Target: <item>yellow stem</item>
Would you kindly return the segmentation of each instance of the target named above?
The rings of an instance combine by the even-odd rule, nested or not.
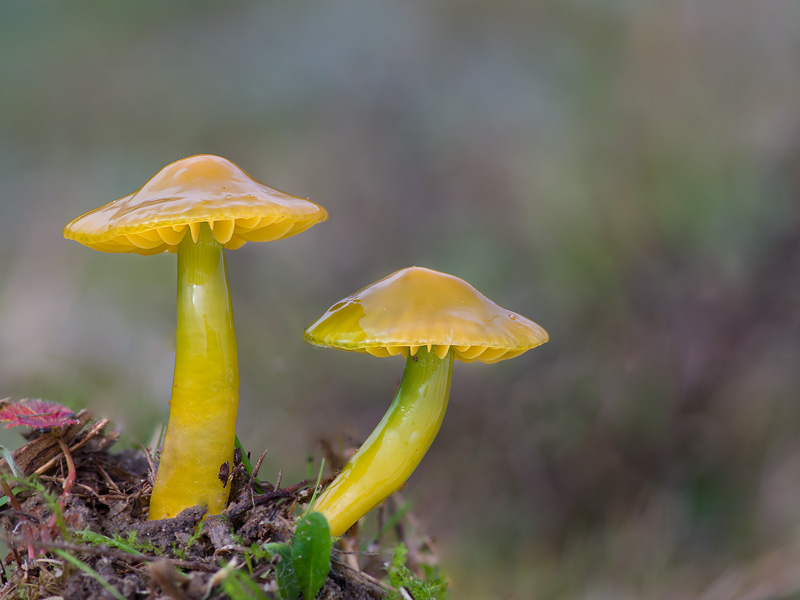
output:
[[[345,532],[362,516],[399,488],[413,472],[427,451],[439,430],[448,402],[453,366],[453,350],[440,360],[435,353],[420,347],[416,356],[408,356],[402,380],[393,403],[375,430],[334,480],[317,499],[313,509],[322,513],[328,519],[332,535],[337,536]]]
[[[238,366],[233,319],[227,281],[223,247],[214,239],[208,224],[202,224],[196,243],[188,233],[178,247],[177,338],[175,368],[168,426],[163,450],[151,499],[149,519],[172,518],[186,508],[198,505],[207,505],[208,514],[218,514],[226,505],[229,490],[219,478],[220,469],[225,462],[232,468],[238,398]]]

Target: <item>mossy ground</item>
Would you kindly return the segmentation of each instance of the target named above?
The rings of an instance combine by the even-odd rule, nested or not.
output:
[[[12,455],[23,477],[13,475],[7,463],[2,466],[7,483],[14,488],[13,500],[6,497],[0,511],[0,525],[7,550],[3,564],[0,599],[21,598],[33,599],[59,597],[65,600],[91,598],[162,598],[211,600],[234,597],[225,581],[246,579],[256,584],[264,598],[281,597],[274,576],[273,562],[258,550],[266,542],[286,542],[293,535],[295,517],[310,500],[316,483],[308,480],[284,487],[247,474],[239,456],[230,477],[231,501],[223,514],[205,517],[202,507],[187,509],[176,518],[157,521],[145,520],[155,465],[145,450],[112,453],[111,448],[117,437],[105,421],[94,421],[85,411],[78,414],[79,423],[60,432],[75,464],[75,482],[69,482],[69,466],[53,431],[33,431],[27,444]],[[331,571],[318,599],[371,599],[403,597],[385,581],[392,548],[382,548],[379,538],[366,544],[350,531],[334,548]],[[401,541],[411,548],[408,563],[412,568],[432,559],[431,551],[409,524],[407,516],[396,515],[392,545]]]

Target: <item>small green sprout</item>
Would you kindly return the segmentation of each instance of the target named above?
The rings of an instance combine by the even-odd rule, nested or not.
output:
[[[325,516],[318,512],[311,512],[310,508],[314,503],[324,467],[323,459],[309,507],[297,521],[294,535],[290,543],[264,543],[263,547],[275,561],[275,571],[281,597],[285,600],[296,600],[302,592],[304,600],[312,600],[323,586],[331,568],[330,559],[333,541],[328,522]]]
[[[400,543],[394,550],[392,561],[388,566],[390,584],[398,591],[391,594],[388,600],[405,600],[409,597],[419,600],[446,600],[448,584],[440,575],[435,567],[423,565],[424,579],[419,577],[406,566],[408,550],[404,544]]]
[[[176,541],[173,544],[172,551],[176,558],[180,560],[186,559],[186,552],[198,541],[202,534],[203,530],[203,523],[202,521],[197,524],[197,526],[192,534],[183,546],[179,546]]]
[[[102,545],[135,555],[140,556],[146,554],[159,556],[163,553],[157,547],[147,540],[138,540],[136,531],[128,531],[124,537],[116,532],[112,538],[87,529],[79,531],[73,533],[76,542],[94,545]]]
[[[225,595],[231,600],[268,600],[268,598],[262,589],[242,571],[237,568],[236,562],[234,559],[222,568],[223,577],[220,584]]]
[[[312,600],[323,586],[331,568],[330,558],[333,540],[327,521],[321,513],[311,512],[298,519],[295,533],[290,543],[272,543],[264,545],[264,549],[268,551],[273,558],[277,558],[275,565],[276,576],[281,594],[284,600],[295,600],[302,594],[305,600]]]

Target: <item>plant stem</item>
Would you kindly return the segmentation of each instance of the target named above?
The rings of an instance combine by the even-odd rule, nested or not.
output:
[[[169,420],[162,454],[151,499],[149,516],[150,520],[174,517],[184,509],[198,505],[207,505],[208,514],[217,514],[225,507],[229,490],[219,478],[220,468],[226,462],[232,468],[238,398],[238,365],[233,318],[227,280],[223,247],[215,240],[208,225],[202,224],[196,243],[187,232],[178,249],[177,333],[176,358]]]
[[[404,374],[392,405],[379,424],[362,446],[317,500],[313,509],[323,513],[329,521],[332,536],[341,535],[362,516],[400,487],[416,468],[438,433],[448,403],[454,356],[452,349],[443,360],[421,347],[416,355],[407,358]]]
[[[6,480],[0,480],[0,485],[8,498],[14,509],[18,514],[23,514],[23,510],[18,500]],[[24,522],[22,528],[27,542],[28,556],[32,561],[36,556],[32,541],[32,529],[30,525]],[[23,568],[17,552],[12,545],[12,551],[19,567]]]
[[[60,435],[56,435],[57,441],[66,460],[68,474],[64,482],[62,494],[62,504],[66,499],[70,493],[76,478],[76,472],[73,457],[66,443]]]
[[[61,530],[62,535],[66,535],[66,529],[63,522],[63,510],[65,506],[76,478],[76,473],[74,461],[71,453],[66,443],[59,434],[54,434],[67,463],[68,474],[64,481],[61,497],[58,500],[58,506],[60,510],[54,511],[48,524],[47,529],[48,535],[55,532],[57,527]]]

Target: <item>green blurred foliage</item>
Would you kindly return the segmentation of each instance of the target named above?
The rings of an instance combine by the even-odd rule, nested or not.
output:
[[[537,320],[551,333],[551,343],[505,364],[457,366],[451,405],[440,436],[406,489],[418,517],[437,539],[457,598],[732,598],[758,587],[774,598],[796,595],[800,493],[800,409],[797,391],[800,248],[800,118],[800,4],[784,2],[657,0],[652,2],[559,0],[437,1],[61,3],[11,0],[0,9],[0,396],[38,396],[113,418],[129,443],[151,443],[157,424],[166,418],[174,347],[174,257],[107,256],[62,240],[59,230],[73,217],[136,189],[165,164],[194,153],[220,153],[272,186],[318,201],[330,211],[331,220],[280,244],[249,244],[228,257],[240,353],[241,399],[240,438],[256,454],[269,447],[262,477],[303,478],[306,453],[321,453],[319,439],[359,443],[389,406],[402,363],[303,346],[301,330],[336,300],[404,266],[421,265],[460,275],[502,305]]]

